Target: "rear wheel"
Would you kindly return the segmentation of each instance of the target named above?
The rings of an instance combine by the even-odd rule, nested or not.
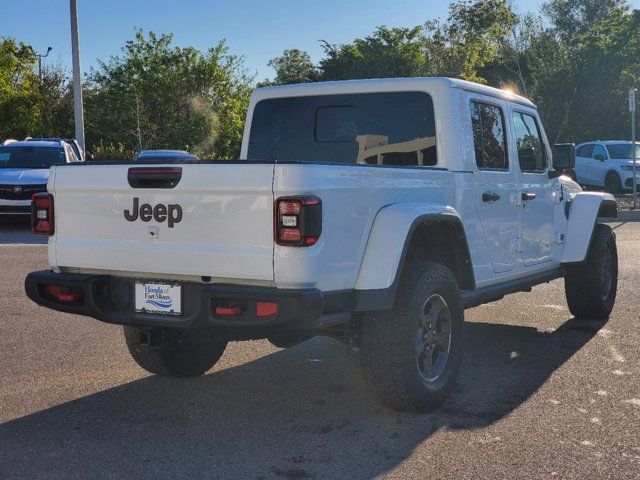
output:
[[[127,346],[131,355],[138,365],[151,373],[164,376],[189,377],[202,375],[215,365],[222,355],[227,345],[227,341],[218,339],[211,330],[184,330],[151,328],[143,328],[124,326],[124,334]]]
[[[409,266],[403,276],[393,310],[381,313],[372,318],[363,319],[360,332],[360,340],[362,351],[362,365],[367,382],[381,401],[389,407],[399,410],[427,412],[442,404],[454,385],[461,363],[463,344],[464,317],[460,291],[453,273],[442,264],[426,262]]]
[[[565,288],[567,301],[570,311],[577,319],[606,319],[612,311],[615,301],[617,291],[618,271],[618,260],[615,236],[611,229],[608,225],[596,224],[593,236],[586,260],[579,265],[569,267],[565,279]]]
[[[618,194],[622,192],[622,185],[621,180],[619,176],[616,172],[610,171],[612,172],[608,172],[605,178],[605,188],[606,192],[614,194]]]

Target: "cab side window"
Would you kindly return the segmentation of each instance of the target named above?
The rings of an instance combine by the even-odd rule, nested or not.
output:
[[[521,171],[527,173],[537,173],[544,172],[547,167],[546,153],[544,147],[541,134],[534,117],[525,113],[517,112],[513,112],[513,121],[516,140],[516,146],[518,153],[518,157]]]
[[[471,116],[475,151],[476,163],[479,169],[504,170],[508,170],[508,157],[507,157],[504,115],[499,107],[492,105],[483,103],[476,101],[471,101]]]

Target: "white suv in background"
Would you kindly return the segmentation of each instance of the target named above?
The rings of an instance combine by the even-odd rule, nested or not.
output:
[[[621,193],[626,190],[633,190],[633,149],[632,142],[624,141],[597,141],[579,144],[576,151],[576,159],[575,172],[578,183],[591,186],[604,187],[609,193]],[[636,147],[637,168],[640,170],[640,142]]]
[[[13,141],[0,145],[0,219],[10,217],[21,217],[28,218],[31,212],[31,199],[34,194],[46,192],[49,173],[49,168],[53,166],[80,162],[73,149],[67,142],[60,140],[44,141],[28,140],[26,141]]]

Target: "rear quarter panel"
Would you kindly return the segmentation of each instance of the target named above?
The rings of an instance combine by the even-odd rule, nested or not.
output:
[[[472,192],[473,186],[471,175],[427,168],[406,168],[328,165],[277,164],[274,175],[274,197],[305,194],[321,197],[323,209],[323,229],[319,242],[309,248],[274,247],[274,278],[277,285],[284,287],[315,287],[327,292],[355,289],[374,221],[381,210],[390,205],[411,203],[417,213],[436,204],[443,210],[460,212],[475,266],[487,262],[486,246],[480,225],[476,221]],[[408,232],[399,227],[395,232],[385,232],[388,239],[387,251],[381,254],[399,259]],[[379,272],[375,280],[366,283],[367,288],[385,288],[392,275],[382,266],[390,262],[388,258],[380,258],[380,266],[369,262],[367,269]]]

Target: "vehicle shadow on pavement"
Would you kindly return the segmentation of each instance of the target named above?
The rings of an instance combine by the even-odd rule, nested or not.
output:
[[[0,245],[5,244],[47,244],[48,237],[34,234],[32,233],[29,220],[17,218],[0,218]]]
[[[317,338],[286,351],[279,351],[243,365],[214,372],[202,378],[188,380],[147,377],[8,422],[0,426],[0,478],[24,478],[124,478],[370,478],[391,470],[410,456],[415,447],[441,428],[470,429],[482,428],[505,417],[533,395],[551,375],[596,334],[602,323],[587,324],[571,319],[553,332],[541,332],[529,327],[472,322],[467,324],[465,360],[459,382],[446,405],[430,415],[397,413],[378,406],[362,386],[353,357],[335,341]]]

